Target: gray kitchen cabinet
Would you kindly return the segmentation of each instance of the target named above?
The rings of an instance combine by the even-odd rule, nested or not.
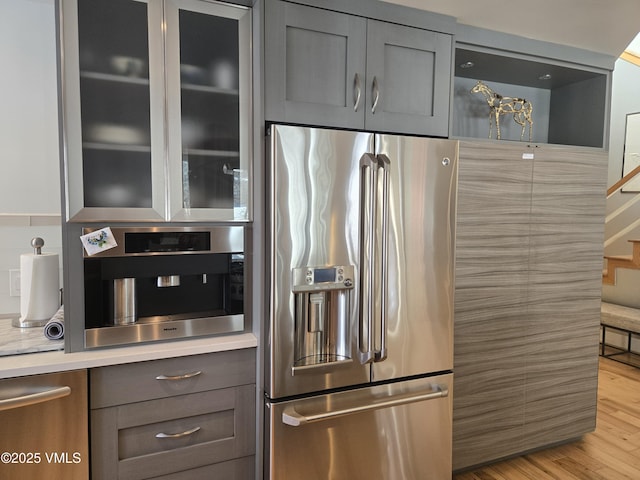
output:
[[[462,141],[460,147],[456,266],[454,357],[455,387],[453,428],[454,469],[458,470],[578,437],[595,429],[603,226],[607,155],[601,150],[576,147],[501,144],[485,141]]]
[[[91,465],[93,479],[143,479],[156,478],[167,479],[198,478],[197,476],[221,475],[225,478],[241,480],[253,477],[255,468],[255,350],[248,349],[96,368],[90,371]]]
[[[452,45],[452,35],[368,18],[357,15],[276,0],[266,2],[265,39],[265,115],[267,121],[438,136],[448,136]]]
[[[62,0],[60,39],[63,153],[65,178],[65,219],[69,221],[155,221],[250,220],[249,189],[251,150],[251,12],[248,8],[220,3],[191,0],[138,1]]]

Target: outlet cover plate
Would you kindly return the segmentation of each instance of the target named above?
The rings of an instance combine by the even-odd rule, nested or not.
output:
[[[9,286],[9,295],[12,297],[16,297],[20,296],[20,290],[21,274],[20,269],[10,269],[9,272],[10,281]]]

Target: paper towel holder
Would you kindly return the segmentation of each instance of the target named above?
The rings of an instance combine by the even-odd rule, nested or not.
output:
[[[31,319],[23,318],[22,314],[18,317],[12,319],[12,326],[18,328],[26,328],[41,327],[45,325],[51,318],[39,319]],[[31,245],[34,250],[33,254],[37,256],[42,254],[42,248],[45,244],[44,240],[40,237],[34,237],[31,241]],[[58,291],[60,290],[58,287]]]

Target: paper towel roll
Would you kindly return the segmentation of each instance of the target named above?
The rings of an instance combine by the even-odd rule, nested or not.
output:
[[[20,258],[21,282],[20,280],[21,296],[20,302],[21,310],[20,322],[41,322],[42,326],[55,314],[59,307],[59,266],[58,255],[53,253],[46,253],[42,254],[22,254]],[[30,326],[37,326],[32,324]]]
[[[56,313],[45,325],[43,330],[46,338],[50,340],[58,340],[64,338],[64,306],[61,306]]]

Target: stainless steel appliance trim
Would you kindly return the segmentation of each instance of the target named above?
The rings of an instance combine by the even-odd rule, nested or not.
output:
[[[71,395],[71,388],[68,386],[62,386],[43,391],[11,398],[0,400],[0,411],[8,410],[25,407],[32,405],[49,401]]]
[[[240,253],[244,251],[244,232],[245,226],[217,226],[213,227],[201,226],[153,227],[111,227],[111,231],[118,246],[93,255],[90,255],[83,251],[84,257],[98,258],[105,257],[128,256],[171,255],[197,254],[218,253]],[[210,249],[202,251],[152,252],[140,253],[125,253],[125,233],[161,233],[164,232],[210,232]],[[99,230],[99,228],[89,228],[86,227],[82,229],[83,235],[89,233]]]
[[[282,423],[295,427],[311,423],[331,419],[342,416],[368,411],[435,399],[449,396],[448,388],[446,385],[436,384],[431,386],[430,390],[427,392],[416,394],[401,395],[382,400],[372,399],[370,403],[362,403],[361,399],[355,404],[351,406],[332,411],[303,414],[297,412],[294,405],[287,406],[282,413]]]
[[[171,321],[147,323],[89,329],[85,330],[85,348],[93,348],[150,341],[171,340],[181,338],[240,332],[244,331],[244,314],[198,318]]]

